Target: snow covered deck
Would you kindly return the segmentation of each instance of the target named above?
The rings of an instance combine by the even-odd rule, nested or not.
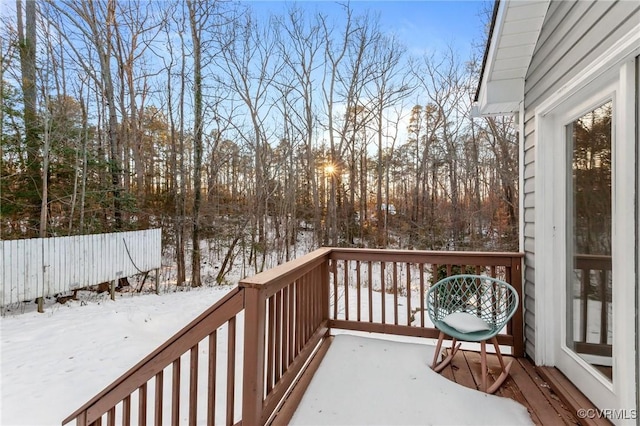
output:
[[[525,406],[510,399],[488,394],[459,385],[432,371],[429,366],[433,357],[434,347],[430,345],[400,342],[342,334],[334,337],[330,347],[313,378],[289,424],[294,425],[410,425],[435,424],[476,425],[480,424],[503,425],[533,424]]]
[[[516,358],[509,377],[493,396],[478,391],[481,385],[480,354],[475,351],[467,350],[458,352],[449,366],[440,374],[435,373],[428,367],[435,347],[421,339],[410,342],[341,334],[334,337],[324,357],[320,354],[310,365],[309,371],[304,373],[297,387],[276,418],[273,424],[314,425],[350,424],[355,425],[419,425],[428,424],[441,425],[528,424],[545,425],[556,424],[611,425],[608,421],[601,419],[582,419],[577,417],[578,409],[595,408],[556,368],[535,367],[527,358]],[[490,384],[497,377],[500,369],[497,358],[489,354]]]
[[[115,303],[106,296],[49,307],[45,316],[32,311],[0,318],[1,390],[0,425],[59,425],[69,413],[104,388],[103,396],[119,386],[127,385],[129,374],[121,374],[158,346],[167,348],[162,342],[184,335],[179,328],[216,302],[228,296],[230,288],[205,287],[181,292],[158,295],[121,294]],[[313,356],[307,368],[273,423],[285,423],[286,410],[292,417],[298,406],[295,395],[304,400],[295,421],[300,424],[319,421],[314,413],[308,418],[300,417],[308,407],[324,411],[327,406],[346,417],[340,423],[368,422],[364,415],[382,410],[385,416],[393,415],[393,423],[414,421],[439,399],[438,391],[448,395],[450,404],[461,397],[461,404],[469,414],[466,386],[490,405],[503,399],[486,396],[476,391],[479,380],[479,353],[459,350],[450,366],[438,378],[426,366],[433,349],[429,339],[365,333],[356,338],[339,335],[325,339],[319,348],[328,349],[326,357]],[[244,314],[237,317],[237,338],[229,341],[229,328],[217,328],[217,352],[216,384],[214,411],[208,411],[212,393],[207,384],[211,375],[208,368],[210,344],[199,344],[198,368],[191,368],[193,352],[188,351],[179,358],[182,367],[175,376],[175,356],[181,353],[170,346],[174,354],[168,366],[154,376],[163,378],[166,397],[158,405],[156,381],[152,380],[129,394],[126,408],[123,400],[105,415],[102,424],[109,424],[110,413],[115,424],[127,424],[123,416],[129,410],[130,424],[187,424],[238,424],[242,418],[242,366],[243,352],[239,349],[231,359],[227,348],[243,345]],[[536,369],[527,359],[519,358],[513,366],[511,376],[495,394],[516,400],[529,410],[534,424],[555,424],[558,418],[566,424],[577,424],[570,409],[564,409],[560,401],[538,374],[546,369]],[[224,362],[235,358],[235,380],[229,382]],[[573,391],[568,396],[582,408],[587,408],[588,401]],[[198,373],[196,400],[189,399],[194,370]],[[416,424],[425,424],[441,416],[430,412]],[[138,414],[139,407],[144,406],[143,393],[149,398],[145,417]],[[170,394],[176,380],[180,385],[180,398],[176,399]],[[492,422],[510,418],[503,416],[500,402]],[[563,389],[571,386],[561,376],[552,378]],[[332,328],[331,333],[359,334]],[[320,365],[322,369],[312,375],[313,365]],[[198,407],[194,412],[188,408],[192,402]],[[230,393],[225,386],[230,383],[235,386]],[[141,374],[141,369],[130,369],[137,374]],[[322,398],[333,398],[337,404]],[[357,291],[349,296],[357,299]],[[389,417],[380,417],[378,424]],[[445,378],[456,382],[447,384]]]
[[[438,334],[426,317],[424,302],[428,286],[444,276],[471,270],[504,279],[521,292],[521,253],[432,252],[325,248],[241,281],[239,285],[61,422],[81,425],[122,424],[256,425],[287,422],[312,423],[320,422],[362,424],[379,418],[381,423],[432,423],[422,415],[434,416],[433,411],[444,411],[452,423],[477,424],[478,414],[497,402],[493,424],[504,417],[508,423],[528,420],[525,409],[516,409],[511,402],[464,389],[432,373],[426,364],[431,348],[421,344],[392,344],[381,341],[331,336],[337,333],[378,333],[398,339],[414,338],[426,342]],[[517,312],[498,339],[499,344],[510,347],[512,355],[523,356],[522,312]],[[444,402],[427,402],[445,394],[450,403],[465,410],[449,410]],[[303,392],[314,370],[310,365],[323,367],[310,382],[309,393]],[[443,375],[457,375],[455,362]],[[336,411],[325,412],[326,421],[313,417],[326,409]],[[470,372],[474,370],[468,356],[462,354]],[[376,383],[366,385],[365,378],[378,379]],[[463,411],[471,414],[467,421],[460,417]],[[320,362],[325,351],[329,362]],[[78,371],[97,371],[95,366]],[[299,399],[304,402],[297,413]],[[359,397],[366,389],[365,400]],[[332,348],[331,341],[339,342]]]

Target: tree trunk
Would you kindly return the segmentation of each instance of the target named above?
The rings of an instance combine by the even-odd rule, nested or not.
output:
[[[27,154],[27,169],[24,183],[28,198],[27,202],[29,213],[29,226],[32,236],[37,228],[42,233],[39,215],[41,208],[41,188],[38,182],[43,182],[40,169],[41,165],[38,121],[36,105],[36,1],[26,0],[24,9],[25,20],[23,25],[23,9],[21,0],[16,0],[17,24],[21,70],[21,83],[24,107],[25,142]]]
[[[200,30],[197,26],[199,19],[196,15],[196,5],[190,0],[187,3],[189,11],[189,15],[193,48],[193,63],[194,83],[193,87],[194,101],[194,163],[193,167],[194,191],[194,195],[192,217],[192,276],[191,287],[198,287],[202,285],[201,278],[200,225],[199,218],[201,203],[201,177],[202,161],[203,139],[203,117],[201,49]]]

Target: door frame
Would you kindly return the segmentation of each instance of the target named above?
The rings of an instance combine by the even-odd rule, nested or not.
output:
[[[638,324],[634,320],[638,306],[638,286],[637,255],[638,189],[635,184],[637,175],[636,106],[636,58],[640,53],[640,26],[619,40],[590,66],[580,72],[535,109],[535,284],[535,356],[537,365],[558,366],[557,354],[565,341],[561,325],[566,321],[559,314],[564,311],[566,271],[566,154],[564,120],[573,113],[586,112],[600,101],[612,98],[614,103],[613,134],[613,236],[613,328],[613,382],[597,375],[585,374],[583,379],[574,380],[574,384],[593,400],[595,405],[603,409],[637,409],[638,392],[636,386],[639,365],[637,356]],[[611,395],[599,395],[589,387],[598,382],[605,389],[609,389]],[[591,368],[582,360],[585,373]],[[576,357],[576,364],[581,365],[581,359]]]

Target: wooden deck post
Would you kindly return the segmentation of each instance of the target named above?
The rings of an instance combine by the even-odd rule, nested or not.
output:
[[[330,288],[331,284],[329,272],[329,266],[331,261],[328,255],[322,265],[321,272],[321,276],[320,278],[322,282],[321,293],[321,322],[329,320],[330,316]],[[327,327],[327,336],[331,335],[330,334],[330,327]]]
[[[524,298],[522,282],[522,258],[519,256],[513,256],[511,262],[511,284],[516,290],[519,296],[520,300],[518,307],[515,314],[512,318],[513,351],[513,355],[520,358],[524,356],[524,320],[522,307],[524,303]]]
[[[242,416],[242,423],[249,425],[262,425],[263,403],[265,380],[265,327],[266,305],[262,289],[253,287],[245,287],[245,317],[243,373]],[[242,281],[239,286],[243,287]]]

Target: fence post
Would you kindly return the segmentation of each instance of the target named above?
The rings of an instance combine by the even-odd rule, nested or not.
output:
[[[116,287],[119,283],[119,281],[122,275],[122,271],[118,271],[117,273],[116,271],[116,279],[111,281],[110,290],[110,296],[111,300],[115,301],[115,291]]]
[[[265,354],[265,318],[266,312],[265,299],[261,288],[251,287],[245,287],[241,281],[239,286],[244,288],[244,297],[245,315],[243,377],[242,416],[242,423],[248,425],[262,425],[263,399],[265,380],[264,374]]]
[[[159,295],[160,293],[160,289],[159,272],[159,268],[156,268],[155,271],[155,278],[156,294]]]
[[[44,303],[46,274],[45,257],[45,244],[43,238],[40,238],[35,241],[39,241],[41,245],[40,252],[41,252],[42,272],[42,282],[41,284],[42,292],[41,296],[36,299],[37,305],[37,313],[44,313]],[[40,282],[35,285],[40,286]],[[37,294],[37,289],[36,292]]]

